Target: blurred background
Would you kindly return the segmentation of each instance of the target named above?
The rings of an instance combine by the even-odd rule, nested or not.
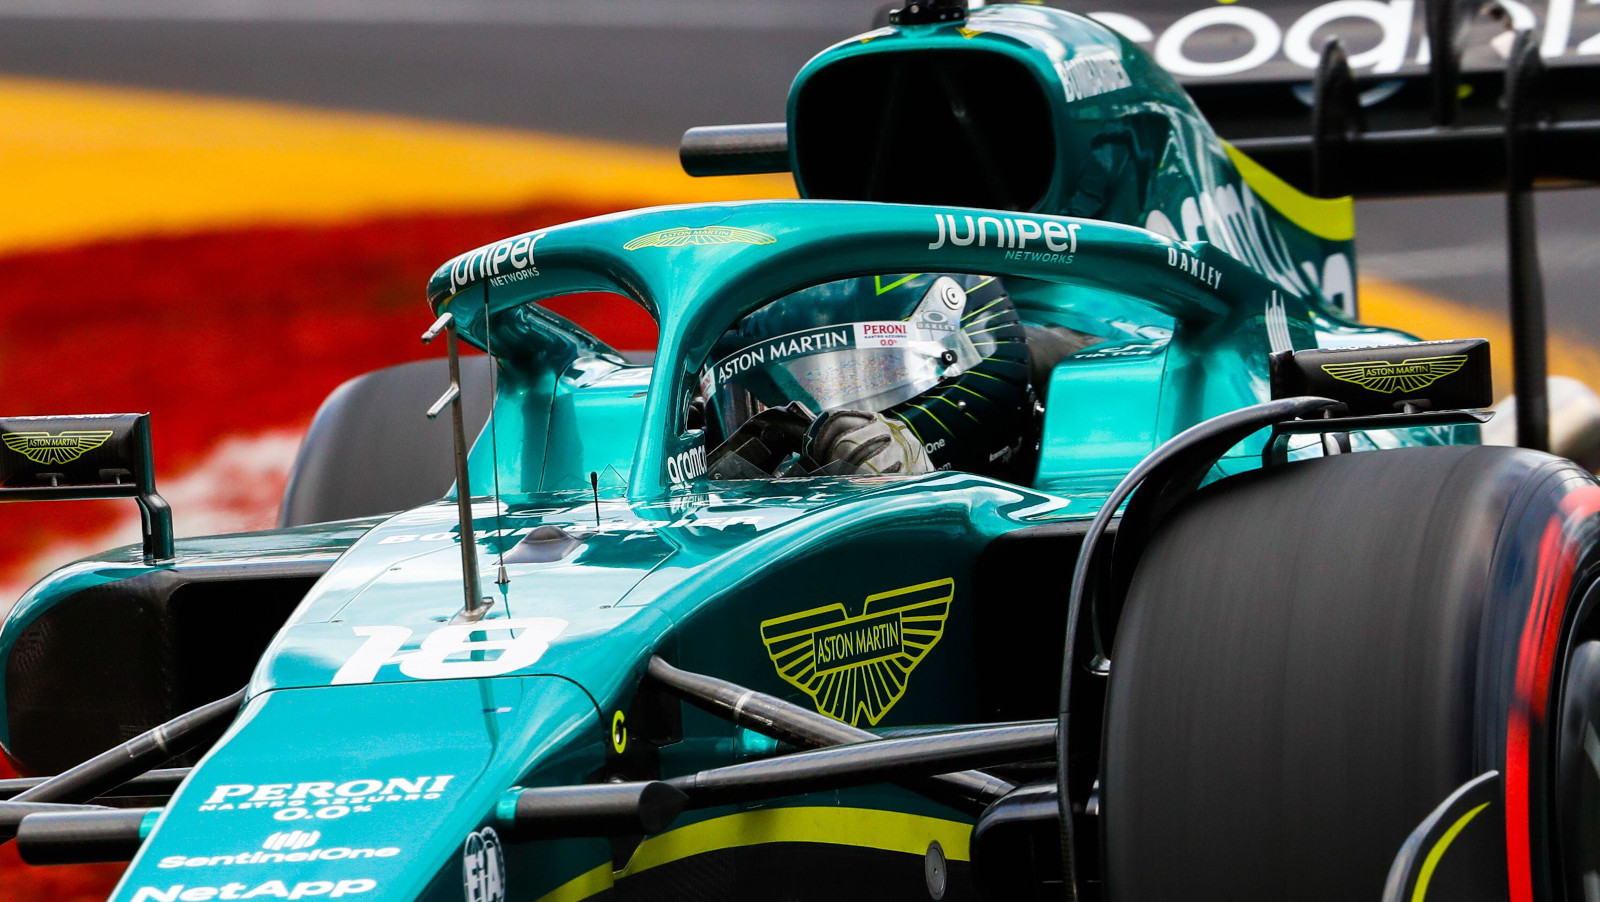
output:
[[[0,410],[9,415],[151,410],[160,483],[182,536],[270,527],[301,435],[321,400],[341,382],[373,368],[442,353],[417,341],[430,320],[422,289],[433,268],[455,253],[531,228],[638,206],[719,199],[794,196],[787,177],[691,180],[677,167],[676,140],[689,125],[782,120],[790,78],[815,51],[868,28],[881,0],[0,0]],[[1433,337],[1487,336],[1496,344],[1498,388],[1508,389],[1503,198],[1479,196],[1358,204],[1362,318]],[[1595,191],[1540,195],[1541,246],[1552,328],[1551,369],[1600,387],[1600,311],[1592,300],[1600,269]],[[49,568],[139,536],[134,506],[120,502],[0,506],[0,611]],[[0,897],[19,900],[101,900],[121,867],[25,869],[10,844],[0,847]],[[642,313],[620,304],[563,311],[622,349],[650,350],[655,327]],[[1103,4],[1147,45],[1186,13],[1216,3]],[[1248,52],[1252,35],[1224,25],[1199,34],[1183,50],[1192,61],[1235,59]],[[1547,49],[1555,57],[1586,53],[1593,26],[1567,4],[1568,34]],[[1398,14],[1421,21],[1410,0],[1343,0]],[[1354,52],[1387,39],[1356,16]],[[1316,4],[1270,9],[1282,30]],[[1281,50],[1263,66],[1292,68]]]

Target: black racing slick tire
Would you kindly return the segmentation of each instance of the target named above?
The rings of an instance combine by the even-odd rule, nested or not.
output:
[[[1347,454],[1290,464],[1224,480],[1194,495],[1160,527],[1137,566],[1113,647],[1104,736],[1101,807],[1105,893],[1114,902],[1379,900],[1392,862],[1410,834],[1462,784],[1490,770],[1502,775],[1490,802],[1462,817],[1426,851],[1426,872],[1408,902],[1450,899],[1577,902],[1600,890],[1600,619],[1595,615],[1600,484],[1574,464],[1548,455],[1510,448],[1436,447]]]
[[[453,437],[449,414],[428,421],[423,412],[450,384],[445,360],[429,359],[372,371],[344,383],[326,398],[316,414],[298,452],[280,508],[279,526],[287,527],[381,514],[410,508],[441,498],[454,483]],[[486,423],[491,405],[489,357],[468,354],[461,359],[463,409],[466,437],[470,443]]]

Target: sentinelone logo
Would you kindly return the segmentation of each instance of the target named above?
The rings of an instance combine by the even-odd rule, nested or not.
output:
[[[294,863],[351,859],[386,858],[397,856],[400,852],[399,847],[367,848],[333,847],[325,848],[312,848],[321,838],[320,831],[294,831],[274,832],[262,844],[262,848],[270,851],[254,851],[228,855],[193,856],[179,855],[166,856],[159,861],[158,867],[165,869],[197,867]]]
[[[276,832],[272,834],[262,844],[263,848],[273,850],[285,849],[296,850],[314,845],[321,837],[320,831],[306,831],[295,830],[284,832]]]

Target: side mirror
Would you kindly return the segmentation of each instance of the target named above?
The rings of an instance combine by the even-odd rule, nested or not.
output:
[[[1487,407],[1492,401],[1488,342],[1482,338],[1444,341],[1412,342],[1374,347],[1311,349],[1275,353],[1270,359],[1272,398],[1305,396],[1326,397],[1344,403],[1346,416],[1388,415],[1402,412],[1463,410]]]
[[[141,507],[145,558],[150,564],[174,559],[174,540],[170,507],[155,491],[149,413],[0,418],[0,501],[33,501],[134,498]]]

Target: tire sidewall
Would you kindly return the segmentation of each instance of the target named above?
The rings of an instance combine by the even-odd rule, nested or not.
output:
[[[1302,605],[1307,617],[1348,602],[1354,612],[1338,628],[1362,631],[1344,658],[1344,674],[1362,654],[1393,660],[1430,646],[1453,649],[1415,690],[1449,716],[1343,740],[1354,746],[1395,740],[1406,749],[1375,770],[1370,755],[1333,749],[1340,793],[1379,795],[1420,754],[1432,762],[1405,802],[1373,819],[1371,832],[1352,831],[1350,843],[1371,849],[1345,894],[1323,892],[1323,879],[1305,899],[1374,895],[1405,836],[1458,786],[1490,769],[1503,774],[1503,800],[1457,842],[1456,864],[1441,865],[1433,883],[1436,897],[1445,898],[1465,884],[1467,899],[1565,900],[1556,872],[1553,737],[1574,627],[1600,607],[1600,591],[1588,597],[1600,574],[1600,484],[1570,461],[1519,449],[1454,447],[1379,451],[1298,463],[1220,481],[1181,506],[1158,531],[1139,566],[1113,654],[1102,749],[1102,860],[1110,899],[1144,898],[1159,884],[1133,877],[1142,890],[1119,892],[1116,875],[1129,873],[1151,821],[1140,814],[1117,846],[1130,809],[1181,785],[1168,776],[1148,779],[1151,756],[1116,771],[1138,741],[1151,748],[1153,728],[1140,735],[1115,719],[1133,714],[1161,719],[1161,691],[1188,702],[1211,680],[1203,656],[1186,655],[1194,672],[1160,680],[1129,672],[1130,659],[1143,655],[1145,670],[1161,647],[1183,649],[1171,636],[1174,629],[1213,630],[1224,655],[1240,653],[1229,632],[1276,605]],[[1367,508],[1380,531],[1390,510],[1407,509],[1395,518],[1425,579],[1409,587],[1424,603],[1397,589],[1379,603],[1365,596],[1358,580],[1344,592],[1324,587],[1316,604],[1304,600],[1305,584],[1254,590],[1256,608],[1234,606],[1223,590],[1208,609],[1173,602],[1177,591],[1232,579],[1214,570],[1224,560],[1234,569],[1260,567],[1267,585],[1300,577],[1280,560],[1295,557],[1296,548],[1316,553],[1325,577],[1353,523],[1321,508],[1351,507],[1348,495],[1370,489],[1359,476],[1408,467],[1416,485],[1390,472]],[[1246,836],[1233,848],[1249,852],[1230,878],[1239,892],[1216,893],[1209,884],[1230,881],[1215,870],[1195,899],[1298,896],[1294,868],[1256,880],[1250,872],[1273,866]],[[1260,791],[1253,804],[1284,806],[1283,824],[1314,809],[1319,788],[1303,783]],[[1370,542],[1350,563],[1405,578],[1403,557],[1385,565],[1386,545]],[[1237,730],[1241,709],[1295,701],[1291,693],[1270,704],[1218,690],[1203,701],[1221,705]],[[1257,532],[1265,551],[1215,537],[1233,526],[1244,532],[1257,519],[1274,524]],[[1295,755],[1323,753],[1289,751],[1259,773],[1267,785],[1296,772]],[[1183,579],[1170,572],[1140,589],[1147,560],[1156,568],[1188,567]],[[1214,774],[1235,766],[1202,741]],[[1383,632],[1408,605],[1405,634]],[[1445,529],[1435,509],[1460,513],[1461,524]],[[1334,670],[1320,686],[1336,697],[1343,687]],[[1196,794],[1184,792],[1169,805],[1194,810]],[[1263,832],[1259,846],[1288,849],[1277,836]],[[1218,796],[1218,808],[1240,804],[1236,777],[1233,796]],[[1298,547],[1283,535],[1303,526],[1307,536]],[[1189,561],[1168,546],[1183,542],[1193,545]],[[1435,550],[1418,538],[1427,529],[1440,536]],[[1452,876],[1451,868],[1472,857],[1476,867]],[[1186,628],[1162,624],[1167,615],[1188,618]],[[1346,706],[1372,700],[1370,685],[1366,696],[1345,695]],[[1285,505],[1303,513],[1303,524],[1283,513]],[[1205,773],[1193,760],[1171,765]],[[1167,842],[1174,836],[1157,829],[1148,835]],[[1189,714],[1171,714],[1166,722],[1180,725]],[[1264,676],[1262,692],[1275,691]]]

